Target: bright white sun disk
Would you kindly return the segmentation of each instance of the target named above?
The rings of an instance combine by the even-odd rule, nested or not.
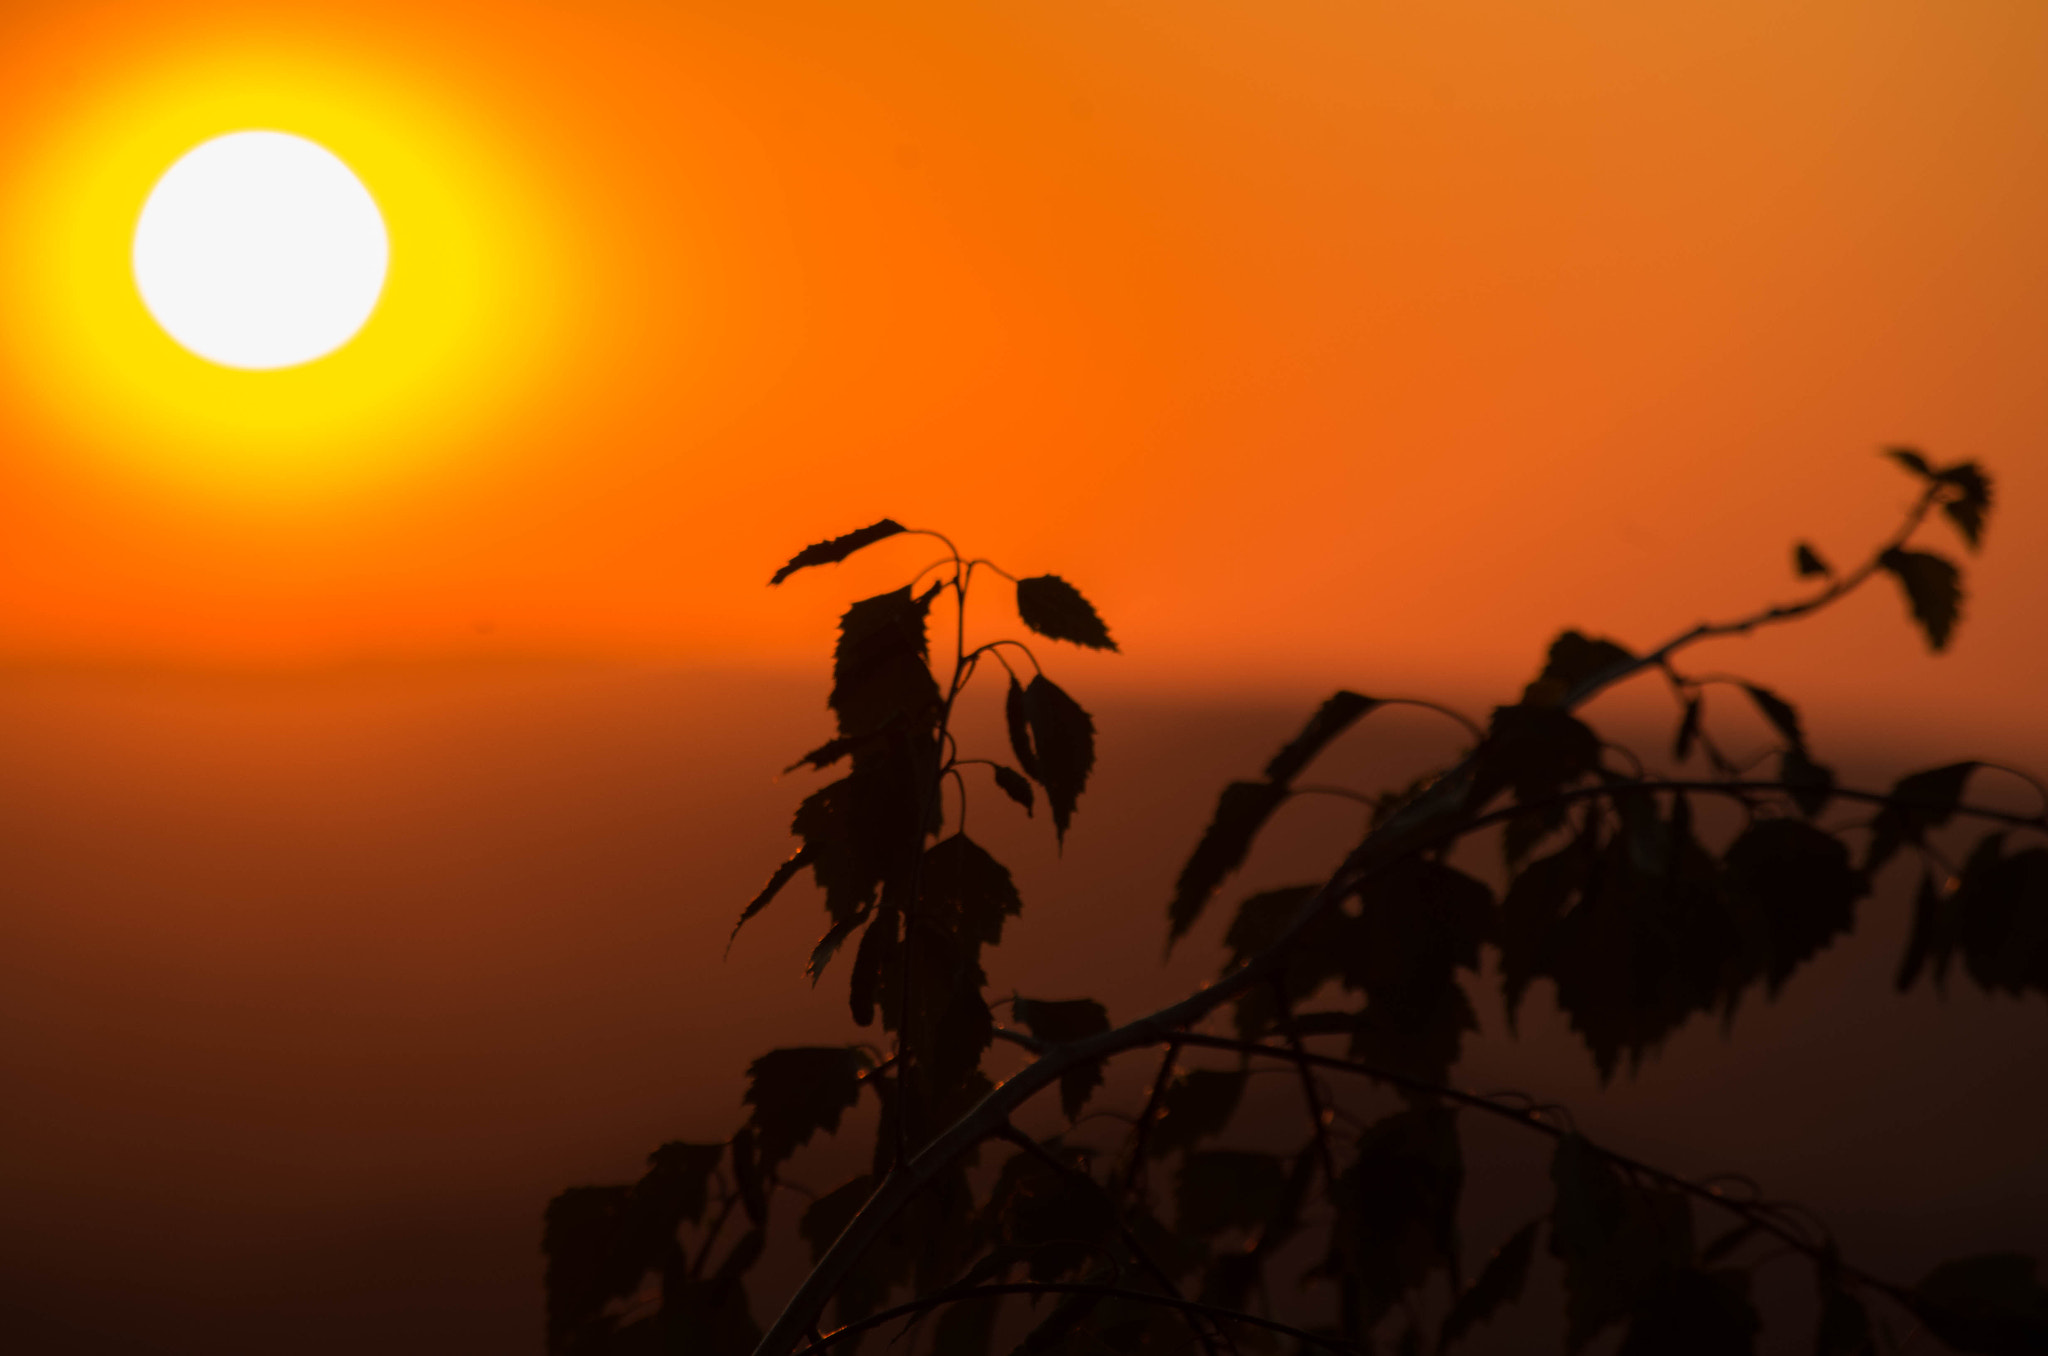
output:
[[[220,136],[193,149],[173,165],[152,190],[137,225],[132,256],[136,281],[147,310],[178,343],[203,358],[237,369],[277,369],[310,362],[345,345],[368,320],[382,291],[390,248],[383,218],[365,186],[338,157],[309,140],[281,132],[251,131]]]

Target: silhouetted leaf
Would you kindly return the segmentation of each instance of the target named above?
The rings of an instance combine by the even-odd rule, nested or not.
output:
[[[1106,1194],[1087,1180],[1071,1149],[1051,1140],[1043,1145],[1055,1159],[1071,1165],[1071,1171],[1055,1171],[1032,1155],[1020,1153],[1006,1163],[990,1201],[1004,1239],[1028,1251],[1032,1280],[1049,1281],[1078,1269],[1095,1255],[1095,1245],[1114,1226],[1114,1211]]]
[[[1169,943],[1179,938],[1194,924],[1224,878],[1241,866],[1259,829],[1290,793],[1286,785],[1272,781],[1249,782],[1239,781],[1226,785],[1212,819],[1180,872],[1169,908]]]
[[[1986,834],[1964,867],[1934,938],[1936,965],[1944,964],[1951,949],[1960,947],[1970,977],[1985,990],[2020,995],[2032,988],[2048,994],[2048,849],[2036,847],[2007,856],[2004,852],[2004,833]]]
[[[999,944],[1006,919],[1020,915],[1022,904],[1008,869],[964,834],[953,834],[930,847],[925,853],[920,882],[918,924],[936,927],[972,946]]]
[[[1915,449],[1904,447],[1893,447],[1885,450],[1885,455],[1914,474],[1924,479],[1933,480],[1935,473],[1925,456]]]
[[[1513,878],[1502,902],[1500,927],[1501,973],[1506,1015],[1511,1032],[1514,1028],[1520,1001],[1532,979],[1549,972],[1554,933],[1570,902],[1583,889],[1598,858],[1598,837],[1590,825],[1571,844],[1554,854],[1531,863]]]
[[[1802,541],[1795,546],[1794,557],[1795,571],[1801,578],[1832,575],[1831,568],[1812,546]]]
[[[1337,1276],[1355,1267],[1352,1279],[1369,1328],[1407,1292],[1419,1289],[1433,1272],[1453,1270],[1458,1253],[1457,1212],[1465,1174],[1453,1110],[1434,1106],[1397,1111],[1361,1131],[1355,1156],[1333,1191],[1339,1213],[1325,1270]]]
[[[819,771],[834,765],[848,756],[865,742],[865,737],[851,738],[835,738],[814,749],[783,769],[785,773],[807,766]]]
[[[1972,760],[1909,775],[1895,784],[1874,822],[1865,870],[1874,874],[1904,845],[1922,843],[1928,830],[1946,825],[1959,807],[1969,776],[1980,765]]]
[[[1848,850],[1840,841],[1802,821],[1791,819],[1754,820],[1724,853],[1725,883],[1742,916],[1772,997],[1792,973],[1835,938],[1853,929],[1855,903],[1866,893],[1866,879],[1853,868]]]
[[[1628,1333],[1615,1356],[1752,1356],[1761,1322],[1749,1298],[1749,1277],[1745,1271],[1726,1269],[1707,1271],[1688,1267],[1668,1275],[1637,1303]]]
[[[868,927],[856,952],[849,990],[850,1015],[857,1026],[866,1027],[873,1023],[878,990],[885,970],[896,959],[900,916],[894,908],[882,908]]]
[[[777,585],[793,573],[804,568],[842,561],[856,551],[876,542],[901,533],[906,530],[894,521],[885,518],[871,525],[823,542],[816,543],[803,549],[771,577],[770,585]]]
[[[1938,652],[1945,648],[1960,614],[1962,595],[1960,571],[1952,562],[1937,554],[1893,548],[1885,551],[1880,558],[1880,565],[1897,579],[1904,592],[1912,615],[1923,631],[1931,649]]]
[[[674,1141],[662,1145],[649,1156],[649,1171],[635,1188],[635,1197],[654,1214],[656,1231],[670,1235],[683,1222],[701,1222],[707,1205],[709,1180],[727,1150],[724,1144],[702,1144]]]
[[[1410,857],[1382,872],[1361,894],[1359,913],[1344,932],[1340,961],[1345,985],[1366,992],[1370,1002],[1353,1032],[1353,1054],[1413,1076],[1437,1082],[1456,1059],[1464,1032],[1476,1028],[1476,1018],[1455,979],[1456,969],[1478,970],[1481,944],[1492,936],[1495,918],[1493,894],[1485,884],[1440,862]]]
[[[730,1145],[730,1155],[736,1188],[748,1218],[755,1225],[765,1224],[768,1214],[767,1198],[757,1134],[750,1124],[737,1131]]]
[[[1815,1342],[1815,1356],[1879,1356],[1867,1310],[1855,1295],[1838,1286],[1828,1286],[1823,1292]]]
[[[937,586],[915,597],[907,587],[856,602],[843,614],[834,664],[834,686],[828,703],[837,715],[842,737],[857,737],[879,731],[899,720],[936,710],[940,697],[927,665],[926,619]]]
[[[1026,691],[1013,675],[1010,679],[1005,706],[1006,723],[1012,749],[1020,767],[1027,777],[1042,781],[1031,742]]]
[[[1013,1001],[1012,1012],[1037,1039],[1059,1045],[1068,1044],[1111,1029],[1107,1012],[1101,1004],[1089,999],[1056,1001],[1034,1000],[1020,997]],[[1061,1099],[1063,1109],[1070,1121],[1079,1116],[1093,1090],[1103,1081],[1101,1062],[1095,1061],[1068,1070],[1061,1075]]]
[[[758,1136],[760,1162],[771,1169],[820,1130],[836,1131],[842,1114],[858,1101],[863,1074],[870,1063],[865,1052],[855,1047],[796,1047],[773,1050],[754,1060],[748,1069],[749,1085],[744,1100],[755,1108],[750,1120]]]
[[[1689,1204],[1682,1194],[1627,1186],[1600,1153],[1576,1133],[1560,1137],[1552,1162],[1551,1175],[1556,1195],[1551,1217],[1551,1251],[1564,1262],[1568,1320],[1567,1349],[1575,1353],[1611,1323],[1628,1315],[1678,1272],[1693,1265],[1693,1244]]]
[[[1789,795],[1799,810],[1809,818],[1820,816],[1832,798],[1835,780],[1832,769],[1811,759],[1803,748],[1793,747],[1785,750],[1779,760],[1779,780],[1786,784]]]
[[[1992,486],[1989,478],[1975,463],[1965,462],[1938,472],[1937,478],[1946,485],[1954,488],[1958,493],[1943,500],[1941,507],[1963,538],[1967,547],[1974,552],[1980,547],[1984,525],[1992,502]]]
[[[1274,756],[1265,769],[1265,776],[1272,782],[1290,783],[1317,754],[1358,720],[1383,703],[1348,690],[1340,690],[1324,701],[1298,734]]]
[[[1438,1352],[1445,1352],[1476,1324],[1489,1320],[1501,1306],[1518,1300],[1524,1288],[1538,1230],[1542,1223],[1541,1219],[1530,1222],[1517,1231],[1493,1254],[1477,1278],[1458,1296],[1444,1321],[1437,1345]]]
[[[1495,708],[1487,737],[1476,752],[1475,784],[1471,808],[1482,808],[1504,787],[1512,788],[1518,800],[1525,805],[1545,801],[1596,768],[1601,744],[1592,730],[1560,707],[1523,704]]]
[[[1791,747],[1803,749],[1805,742],[1797,709],[1769,690],[1753,685],[1744,684],[1744,689],[1767,720],[1784,738]]]
[[[992,773],[997,786],[1011,799],[1025,809],[1029,817],[1034,811],[1035,798],[1032,784],[1028,777],[1007,765],[992,764]]]
[[[1045,789],[1058,837],[1063,841],[1078,800],[1086,785],[1095,760],[1093,722],[1087,712],[1062,690],[1042,675],[1035,676],[1024,693],[1024,707],[1037,767],[1034,776]]]
[[[728,941],[728,951],[742,926],[766,907],[795,875],[814,860],[813,850],[807,844],[778,866],[764,886],[743,910],[734,925]]]
[[[1166,1089],[1147,1144],[1148,1154],[1157,1157],[1188,1148],[1221,1132],[1238,1107],[1248,1076],[1244,1070],[1224,1071],[1199,1069],[1186,1072]]]
[[[1001,1301],[999,1297],[978,1297],[949,1304],[940,1315],[935,1326],[930,1356],[986,1356],[990,1352]]]
[[[1612,641],[1587,637],[1575,630],[1567,630],[1559,635],[1548,651],[1545,667],[1537,679],[1524,691],[1524,705],[1556,707],[1583,684],[1633,661],[1633,654]]]
[[[1913,918],[1906,951],[1895,980],[1896,987],[1901,993],[1909,990],[1917,980],[1921,971],[1932,963],[1945,965],[1950,946],[1946,897],[1930,872],[1923,870],[1916,893]]]
[[[1673,758],[1682,763],[1688,759],[1699,734],[1702,716],[1703,698],[1696,694],[1688,699],[1673,743]]]
[[[1031,630],[1054,639],[1069,641],[1086,647],[1114,651],[1118,649],[1092,605],[1069,583],[1057,576],[1048,574],[1019,580],[1016,586],[1016,602],[1019,616]]]
[[[1265,1222],[1279,1203],[1287,1176],[1279,1158],[1269,1154],[1229,1150],[1190,1152],[1182,1162],[1176,1181],[1177,1226],[1182,1232],[1204,1237],[1229,1229],[1251,1230]]]
[[[2035,1280],[2036,1259],[2016,1252],[1976,1256],[1947,1262],[1935,1268],[1914,1288],[1912,1301],[1915,1314],[1939,1339],[1960,1351],[1995,1356],[2036,1356],[2048,1348],[2048,1290]]]

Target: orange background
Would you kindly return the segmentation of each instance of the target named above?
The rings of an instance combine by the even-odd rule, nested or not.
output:
[[[0,415],[0,650],[26,661],[291,666],[376,657],[557,653],[725,663],[809,662],[846,588],[891,580],[914,547],[852,581],[765,593],[759,581],[795,545],[885,514],[941,527],[1021,570],[1061,569],[1096,596],[1132,656],[1115,671],[1149,683],[1361,684],[1518,678],[1550,630],[1568,621],[1636,640],[1786,588],[1785,550],[1796,534],[1843,558],[1886,523],[1907,487],[1868,455],[1888,441],[1986,461],[2004,499],[1957,654],[1932,672],[1885,597],[1783,661],[1855,700],[1876,663],[1901,701],[1943,690],[2024,721],[2048,671],[2028,610],[2046,555],[2048,236],[2048,17],[2031,4],[881,6],[186,3],[10,6],[0,25],[0,192],[15,226],[49,216],[50,158],[209,64],[333,74],[336,90],[463,161],[444,168],[492,262],[489,357],[353,413],[332,474],[299,482],[203,436],[100,417],[133,401],[116,372],[89,386],[51,369],[34,258],[7,258]]]
[[[1019,572],[1061,571],[1099,602],[1125,654],[1058,653],[1057,676],[1101,717],[1102,761],[1062,857],[1036,822],[989,828],[1029,901],[993,972],[998,989],[1103,996],[1120,1019],[1213,973],[1218,919],[1156,967],[1163,900],[1223,780],[1255,770],[1329,685],[1501,700],[1564,624],[1638,643],[1790,593],[1789,544],[1805,536],[1840,563],[1888,528],[1912,486],[1872,453],[1894,441],[1989,465],[2001,498],[1952,653],[1929,657],[1885,581],[1812,624],[1703,655],[1801,700],[1820,754],[1865,782],[1968,753],[2048,766],[2041,581],[2048,576],[2048,11],[2032,3],[1581,3],[485,4],[15,1],[0,8],[0,731],[0,1329],[38,1353],[449,1356],[539,1349],[539,1209],[564,1184],[628,1178],[658,1141],[729,1133],[746,1061],[768,1045],[844,1039],[843,991],[802,983],[816,904],[793,889],[721,958],[734,910],[787,848],[788,811],[813,781],[773,773],[822,737],[829,628],[850,596],[895,585],[929,553],[901,542],[769,591],[766,576],[798,546],[886,515],[941,529]],[[1606,1090],[1540,994],[1510,1042],[1489,996],[1465,1075],[1569,1103],[1588,1130],[1682,1171],[1743,1170],[1826,1214],[1859,1264],[1906,1279],[1963,1250],[2045,1250],[2040,1008],[1890,986],[1906,914],[1890,890],[1781,1002],[1687,1028],[1641,1077]],[[392,290],[357,344],[297,377],[182,367],[123,296],[123,201],[214,112],[232,122],[302,115],[349,153],[392,218]],[[1452,750],[1441,721],[1380,712],[1318,774],[1377,788]],[[1291,825],[1250,875],[1293,879],[1356,828],[1328,806]],[[1474,1194],[1538,1211],[1544,1169],[1474,1132]],[[1765,1301],[1810,1304],[1803,1277],[1776,1268]],[[1499,1240],[1507,1215],[1469,1220],[1474,1250]]]

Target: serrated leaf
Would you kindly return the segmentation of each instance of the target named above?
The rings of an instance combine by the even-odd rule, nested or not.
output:
[[[1632,661],[1634,655],[1622,646],[1603,638],[1590,638],[1575,630],[1567,630],[1559,635],[1549,648],[1544,669],[1524,693],[1523,703],[1536,706],[1556,706],[1584,683]]]
[[[1573,898],[1584,888],[1598,860],[1598,839],[1590,827],[1559,852],[1530,863],[1513,877],[1502,901],[1499,929],[1500,965],[1505,1012],[1510,1030],[1514,1031],[1520,1002],[1533,978],[1548,973],[1555,932]]]
[[[1090,999],[1054,1001],[1036,1000],[1019,997],[1013,1001],[1012,1012],[1016,1019],[1024,1024],[1035,1038],[1056,1045],[1068,1044],[1111,1029],[1108,1014],[1102,1004]],[[1070,1121],[1078,1117],[1092,1093],[1104,1081],[1101,1061],[1093,1061],[1064,1071],[1061,1076],[1061,1098],[1063,1111]]]
[[[1013,753],[1026,776],[1042,782],[1030,737],[1029,714],[1025,689],[1012,675],[1010,679],[1005,707],[1007,729]]]
[[[1812,546],[1803,541],[1796,544],[1794,551],[1794,565],[1796,574],[1803,578],[1823,576],[1830,576],[1832,572],[1831,568]]]
[[[1524,1288],[1538,1230],[1543,1220],[1532,1220],[1518,1230],[1491,1256],[1479,1275],[1457,1298],[1443,1324],[1437,1345],[1438,1353],[1445,1352],[1476,1324],[1490,1319],[1501,1306],[1518,1301]]]
[[[1590,728],[1559,706],[1522,704],[1495,708],[1486,737],[1477,750],[1471,808],[1482,808],[1504,787],[1512,789],[1520,802],[1528,805],[1547,800],[1597,767],[1601,742]]]
[[[806,547],[774,573],[770,581],[771,586],[778,585],[795,572],[808,567],[839,562],[862,548],[906,531],[904,527],[886,518],[864,528]]]
[[[1886,449],[1883,454],[1914,474],[1924,479],[1933,479],[1935,474],[1933,468],[1923,455],[1915,449],[1901,446]]]
[[[1779,760],[1779,780],[1787,785],[1789,795],[1800,811],[1810,819],[1819,816],[1832,798],[1835,780],[1832,769],[1811,759],[1803,748],[1793,747],[1785,750]]]
[[[1964,867],[1947,914],[1943,948],[1936,961],[1945,960],[1947,949],[1960,947],[1969,976],[1987,992],[2006,992],[2019,997],[2031,988],[2048,995],[2048,850],[2037,846],[2006,856],[2002,831],[1986,834]]]
[[[864,738],[835,738],[809,752],[784,768],[785,774],[807,766],[817,770],[822,770],[841,761],[866,742]]]
[[[860,1027],[870,1026],[874,1019],[877,994],[885,970],[896,957],[899,934],[899,912],[887,907],[880,910],[864,934],[856,951],[849,989],[849,1008],[852,1019]]]
[[[1157,1157],[1188,1148],[1223,1131],[1240,1103],[1248,1075],[1244,1070],[1226,1071],[1199,1069],[1186,1073],[1169,1086],[1162,1097],[1160,1111],[1147,1143],[1148,1155]]]
[[[1094,608],[1079,591],[1059,576],[1049,574],[1018,580],[1016,587],[1016,603],[1020,618],[1033,632],[1091,648],[1114,651],[1118,649]]]
[[[1937,554],[1892,548],[1882,554],[1878,563],[1898,580],[1915,621],[1919,624],[1931,649],[1938,652],[1945,648],[1959,619],[1962,600],[1961,573],[1952,562]]]
[[[2048,1290],[2035,1279],[2036,1259],[2019,1253],[1999,1253],[1959,1259],[1937,1266],[1913,1289],[1913,1311],[1936,1336],[1959,1351],[1996,1356],[2036,1356],[2048,1348]]]
[[[1904,845],[1923,842],[1927,831],[1946,825],[1956,812],[1971,774],[1980,765],[1974,761],[1966,761],[1909,775],[1896,783],[1872,824],[1872,839],[1866,859],[1865,871],[1875,873]]]
[[[1187,1154],[1176,1177],[1177,1227],[1181,1232],[1205,1237],[1228,1229],[1252,1230],[1266,1221],[1280,1202],[1287,1176],[1279,1157],[1269,1154],[1230,1150],[1209,1150]]]
[[[842,617],[834,661],[834,686],[828,702],[837,717],[842,737],[853,738],[875,733],[901,720],[914,719],[935,711],[941,698],[928,667],[926,621],[937,586],[918,596],[907,587],[855,602]]]
[[[1274,756],[1265,769],[1265,776],[1272,782],[1290,783],[1317,754],[1358,720],[1384,703],[1348,690],[1340,690],[1324,701],[1296,736]]]
[[[759,1160],[763,1169],[772,1169],[821,1130],[836,1131],[843,1113],[858,1102],[863,1074],[869,1065],[867,1053],[856,1047],[794,1047],[769,1051],[749,1064],[745,1102],[754,1108],[749,1121],[756,1135]]]
[[[863,915],[833,923],[814,946],[806,966],[806,974],[814,988],[846,939],[866,919]]]
[[[1035,798],[1032,783],[1025,775],[1006,765],[992,764],[993,777],[998,787],[1012,800],[1026,810],[1028,816],[1034,813]]]
[[[1682,763],[1688,759],[1699,735],[1703,710],[1703,696],[1695,695],[1687,700],[1673,743],[1673,756],[1675,761]]]
[[[748,1219],[757,1226],[765,1223],[768,1217],[768,1207],[757,1133],[749,1124],[736,1132],[730,1144],[730,1157],[736,1189]]]
[[[1799,716],[1795,707],[1769,690],[1755,685],[1744,684],[1744,689],[1765,718],[1784,738],[1791,748],[1805,748],[1805,741]]]
[[[727,949],[729,953],[733,941],[745,923],[765,909],[794,876],[813,861],[814,855],[808,845],[800,849],[778,866],[764,886],[747,905],[737,919],[729,936]]]
[[[1034,677],[1024,693],[1024,709],[1036,765],[1035,777],[1045,789],[1058,840],[1062,841],[1093,768],[1095,757],[1093,720],[1086,711],[1066,693],[1041,674]]]
[[[1751,941],[1751,958],[1766,980],[1769,993],[1774,997],[1792,973],[1831,942],[1853,928],[1855,906],[1867,891],[1867,879],[1853,867],[1847,847],[1834,837],[1796,818],[1754,820],[1724,853],[1724,881],[1734,904],[1741,912],[1740,924]]]
[[[918,922],[923,926],[935,927],[972,947],[999,944],[1006,919],[1020,915],[1023,904],[1007,868],[967,835],[955,833],[926,850],[921,873]]]
[[[1440,1106],[1424,1106],[1396,1112],[1366,1127],[1359,1135],[1354,1158],[1330,1193],[1339,1211],[1325,1268],[1356,1288],[1365,1327],[1374,1325],[1409,1293],[1419,1291],[1435,1272],[1452,1270],[1460,1251],[1456,1217],[1465,1174],[1454,1111]]]
[[[1957,492],[1943,500],[1941,508],[1963,538],[1967,547],[1973,551],[1979,549],[1985,522],[1992,503],[1992,485],[1989,477],[1974,462],[1966,462],[1940,471],[1937,478]]]
[[[1169,905],[1169,943],[1183,936],[1198,918],[1222,881],[1242,865],[1260,828],[1290,793],[1286,785],[1275,781],[1237,782],[1228,783],[1221,795],[1214,815],[1177,878],[1174,895]]]

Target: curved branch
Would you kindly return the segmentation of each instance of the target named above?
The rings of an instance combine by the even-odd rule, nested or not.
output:
[[[1363,1356],[1364,1347],[1314,1333],[1277,1320],[1156,1293],[1102,1284],[1058,1282],[1018,1282],[974,1286],[906,1302],[824,1334],[802,1350],[806,1352],[818,1350],[901,1317],[912,1316],[939,1305],[980,1298],[1015,1294],[1036,1295],[1064,1294],[1128,1300],[1181,1310],[1185,1314],[1260,1327],[1321,1349],[1350,1356]]]
[[[755,1349],[754,1356],[789,1356],[853,1265],[910,1197],[927,1181],[1008,1122],[1013,1111],[1069,1069],[1138,1048],[1163,1043],[1265,979],[1308,928],[1325,912],[1418,848],[1457,838],[1487,820],[1467,807],[1477,753],[1466,756],[1368,834],[1306,902],[1270,946],[1236,970],[1195,993],[1126,1025],[1051,1049],[989,1094],[906,1163],[899,1161],[802,1282]],[[1746,634],[1760,627],[1811,614],[1851,592],[1878,570],[1884,552],[1902,546],[1939,500],[1940,486],[1931,486],[1919,497],[1900,530],[1863,565],[1801,603],[1775,606],[1733,622],[1699,624],[1647,654],[1588,677],[1564,697],[1563,710],[1575,710],[1606,689],[1649,667],[1663,667],[1677,651],[1709,637]],[[1985,814],[2037,827],[2047,820]]]

